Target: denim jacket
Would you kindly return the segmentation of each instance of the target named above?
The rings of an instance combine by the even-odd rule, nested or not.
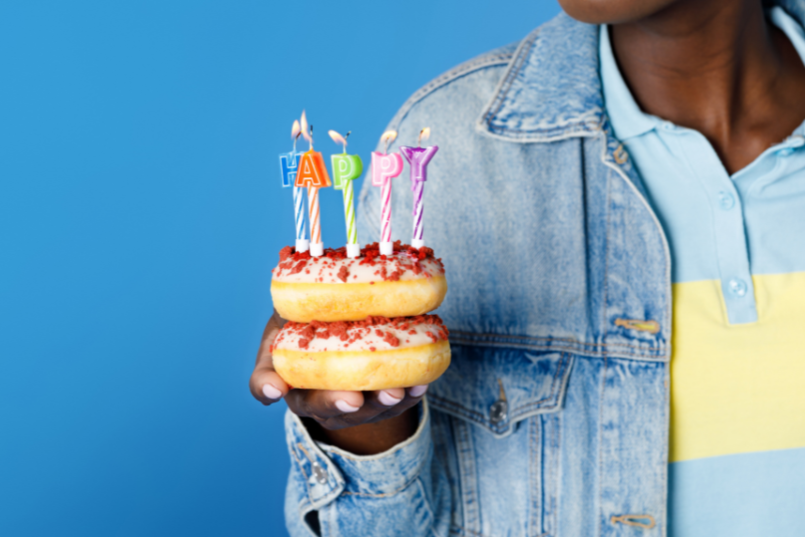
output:
[[[389,125],[399,131],[398,143],[411,145],[422,127],[432,127],[431,142],[442,148],[430,163],[425,192],[425,241],[444,259],[450,290],[438,313],[451,330],[452,364],[445,374],[429,387],[416,435],[385,453],[362,457],[313,441],[296,415],[286,414],[286,433],[292,464],[286,496],[286,522],[293,536],[559,536],[666,535],[671,315],[670,255],[666,238],[627,152],[613,134],[603,101],[598,69],[598,27],[582,24],[561,13],[518,44],[480,56],[437,78],[412,96]],[[405,172],[393,186],[393,237],[408,242],[411,232],[412,194]],[[360,201],[361,241],[379,239],[380,192],[365,180]],[[789,0],[780,4],[801,23],[805,18],[805,0]]]

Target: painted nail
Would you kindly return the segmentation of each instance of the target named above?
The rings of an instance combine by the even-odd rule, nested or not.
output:
[[[427,390],[428,389],[428,385],[419,385],[413,387],[409,389],[409,393],[411,397],[419,397],[423,395]]]
[[[356,407],[351,405],[343,400],[339,400],[334,404],[341,412],[348,413],[352,413],[358,411],[361,407]]]
[[[265,384],[262,388],[263,394],[268,398],[274,400],[281,399],[282,395],[281,391],[269,384]]]
[[[381,391],[378,395],[378,399],[383,405],[388,406],[393,406],[399,403],[403,398],[396,398],[386,391]]]

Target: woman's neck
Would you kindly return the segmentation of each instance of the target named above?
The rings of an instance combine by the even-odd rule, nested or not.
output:
[[[745,166],[771,145],[782,140],[805,119],[805,67],[785,35],[766,21],[760,0],[683,0],[662,11],[639,21],[611,26],[611,39],[619,67],[636,100],[644,111],[698,131],[708,138],[731,174]]]

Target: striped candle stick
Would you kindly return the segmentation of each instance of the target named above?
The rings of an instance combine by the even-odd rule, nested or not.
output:
[[[309,213],[309,216],[311,228],[311,244],[322,244],[321,238],[320,217],[318,195],[319,187],[313,186],[308,186],[307,189]]]
[[[381,190],[381,229],[381,243],[391,243],[392,230],[391,215],[392,217],[391,208],[392,183],[390,178],[384,181]]]
[[[305,193],[303,189],[298,187],[294,187],[293,191],[295,210],[295,220],[296,226],[297,244],[304,244],[304,250],[301,251],[307,251],[308,245],[305,204]]]
[[[347,243],[357,245],[357,231],[354,207],[353,192],[353,186],[352,181],[347,181],[344,191],[345,217],[347,224]]]
[[[438,146],[419,147],[410,147],[404,146],[399,149],[409,164],[413,195],[413,229],[412,246],[419,248],[424,246],[423,233],[423,209],[424,185],[427,179],[427,165],[438,150]],[[420,132],[419,139],[419,144],[424,140],[428,138],[430,134],[430,129],[426,127]]]
[[[394,141],[397,135],[396,131],[387,131],[380,139],[386,144],[385,153],[372,152],[372,184],[381,188],[381,231],[380,254],[385,255],[393,255],[392,231],[391,218],[392,178],[399,176],[403,169],[403,158],[397,153],[388,154],[388,144]]]
[[[346,154],[347,138],[351,132],[342,137],[338,132],[332,130],[327,133],[335,142],[343,145],[344,153],[331,155],[334,188],[343,191],[344,208],[347,231],[347,255],[353,259],[361,254],[357,239],[357,232],[354,207],[353,181],[359,177],[363,170],[363,165],[359,156]]]
[[[423,205],[424,181],[415,181],[413,187],[413,232],[412,245],[418,247],[419,243],[424,246],[423,235]]]

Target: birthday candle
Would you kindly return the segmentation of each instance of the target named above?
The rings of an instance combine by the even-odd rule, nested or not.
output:
[[[381,137],[381,141],[385,143],[385,153],[372,152],[372,184],[381,188],[381,231],[380,254],[385,255],[393,255],[393,244],[391,240],[392,233],[391,218],[391,208],[392,178],[399,176],[403,169],[403,158],[397,153],[388,154],[388,144],[394,141],[397,135],[396,131],[387,131]]]
[[[331,156],[333,174],[334,188],[343,191],[344,206],[347,231],[347,243],[346,248],[348,257],[355,258],[360,255],[360,248],[358,244],[354,208],[353,181],[359,177],[363,170],[363,165],[359,155],[346,155],[346,139],[350,133],[343,137],[337,131],[331,130],[327,132],[334,142],[343,144],[343,154],[335,154]]]
[[[430,128],[426,127],[420,131],[418,143],[418,147],[410,147],[404,146],[400,148],[402,154],[408,162],[410,167],[410,176],[412,184],[413,198],[413,229],[412,246],[419,248],[424,246],[423,233],[423,203],[424,185],[427,178],[427,165],[438,150],[438,146],[421,147],[421,142],[429,137],[430,133]]]
[[[302,135],[310,144],[310,149],[301,156],[295,181],[295,186],[307,188],[310,226],[310,254],[317,257],[323,255],[323,243],[321,238],[320,215],[318,196],[318,189],[331,186],[331,182],[321,153],[313,151],[312,126],[309,133],[306,118],[304,111],[301,120]]]
[[[292,138],[295,145],[292,152],[280,155],[280,164],[283,188],[293,187],[294,210],[296,230],[296,252],[302,252],[307,251],[309,247],[309,242],[307,238],[306,221],[304,206],[304,192],[301,188],[294,186],[301,155],[296,149],[296,142],[301,132],[299,121],[294,121],[292,128]]]

